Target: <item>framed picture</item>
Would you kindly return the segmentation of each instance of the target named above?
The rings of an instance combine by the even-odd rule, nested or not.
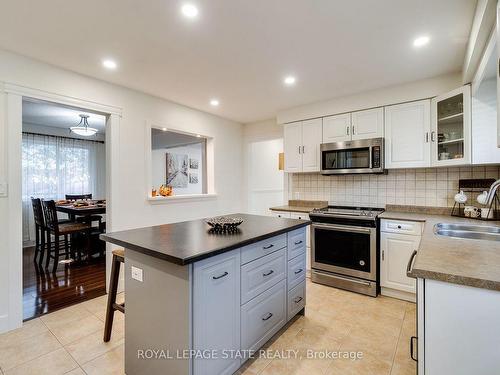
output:
[[[185,154],[177,154],[166,152],[166,185],[170,185],[174,188],[187,188],[188,182],[188,156]]]
[[[192,169],[198,169],[199,167],[199,160],[197,159],[190,158],[189,161],[189,168]]]
[[[198,174],[196,173],[189,173],[189,183],[192,184],[198,184]]]

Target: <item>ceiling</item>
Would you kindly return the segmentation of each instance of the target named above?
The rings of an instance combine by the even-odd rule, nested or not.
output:
[[[119,84],[241,122],[248,122],[275,117],[277,110],[377,88],[460,71],[475,9],[476,0],[252,0],[189,0],[199,8],[197,20],[187,19],[180,13],[183,0],[91,0],[79,1],[57,0],[0,0],[0,47],[87,75]],[[413,39],[424,34],[432,38],[428,45],[419,49],[413,47]],[[118,64],[116,71],[108,71],[102,67],[101,60],[112,57]],[[293,87],[284,87],[282,80],[288,74],[296,75],[297,81]],[[213,98],[220,99],[220,106],[215,108],[208,103]]]
[[[34,101],[24,100],[22,109],[23,123],[52,127],[68,129],[73,126],[77,126],[80,121],[79,114],[85,114],[89,115],[88,122],[90,127],[96,128],[99,134],[105,134],[105,124],[106,120],[105,116],[80,110],[75,108],[67,107],[43,101]]]

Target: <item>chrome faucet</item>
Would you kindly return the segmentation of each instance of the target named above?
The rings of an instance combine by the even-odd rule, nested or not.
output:
[[[491,185],[487,195],[485,205],[490,206],[496,194],[496,192],[500,185],[500,179],[498,179]]]

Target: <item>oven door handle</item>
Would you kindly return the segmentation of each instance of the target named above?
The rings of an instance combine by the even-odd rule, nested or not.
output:
[[[335,230],[347,232],[351,232],[362,233],[371,234],[372,230],[372,229],[365,228],[353,226],[341,225],[323,224],[319,224],[313,223],[315,224],[312,224],[313,229],[316,228],[330,230]]]

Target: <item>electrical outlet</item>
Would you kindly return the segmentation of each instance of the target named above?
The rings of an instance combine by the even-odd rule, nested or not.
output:
[[[7,197],[8,195],[8,184],[5,182],[0,182],[0,197]]]
[[[132,279],[139,281],[139,282],[143,282],[143,270],[139,268],[132,266],[131,267],[131,275]]]

